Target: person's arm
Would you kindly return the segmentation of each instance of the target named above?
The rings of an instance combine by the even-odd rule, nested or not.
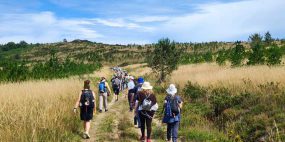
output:
[[[94,108],[93,112],[96,113],[96,99],[95,94],[92,90],[92,92],[94,99]]]
[[[182,109],[183,103],[182,101],[180,104],[179,102],[179,108]]]
[[[105,82],[105,84],[110,93],[111,93],[111,90],[107,82]]]
[[[74,112],[76,112],[76,110],[79,106],[81,96],[81,92],[80,92],[77,100],[74,106]]]
[[[178,97],[178,100],[179,108],[182,109],[183,103],[182,99],[180,98],[182,97]]]

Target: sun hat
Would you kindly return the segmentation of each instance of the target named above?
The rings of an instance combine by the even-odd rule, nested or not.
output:
[[[141,84],[139,83],[144,83],[144,79],[141,77],[138,78],[138,83]]]
[[[153,86],[151,86],[149,82],[144,82],[141,88],[145,90],[152,90]]]
[[[132,76],[130,76],[129,79],[134,80],[134,77]]]
[[[168,89],[166,91],[168,94],[173,95],[177,93],[177,89],[174,84],[170,84]]]

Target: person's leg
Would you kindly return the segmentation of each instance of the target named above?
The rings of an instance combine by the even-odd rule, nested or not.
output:
[[[135,114],[134,119],[134,125],[137,125],[137,116]]]
[[[83,121],[84,132],[86,132],[86,121]]]
[[[141,128],[141,120],[139,116],[137,116],[138,128]],[[140,112],[139,110],[138,112]]]
[[[142,115],[140,111],[139,112],[140,126],[141,130],[141,134],[142,134],[141,138],[144,138],[145,136],[145,121],[146,121],[144,116]]]
[[[100,113],[102,111],[103,103],[103,93],[100,93],[99,96],[99,107]]]
[[[167,140],[170,141],[171,137],[171,124],[173,123],[167,123]]]
[[[118,101],[119,89],[117,88],[115,92],[115,97],[116,101]]]
[[[103,93],[104,107],[106,112],[107,109],[108,111],[107,105],[108,101],[107,100],[107,93]]]
[[[91,121],[85,121],[85,131],[88,135],[89,133]]]
[[[178,134],[179,122],[174,122],[172,126],[172,140],[173,142],[177,142]]]
[[[148,118],[146,119],[147,133],[147,139],[150,139],[152,130],[152,119]]]
[[[129,108],[131,112],[132,110],[132,99],[131,101],[133,93],[130,93],[130,90],[128,93],[128,98]]]

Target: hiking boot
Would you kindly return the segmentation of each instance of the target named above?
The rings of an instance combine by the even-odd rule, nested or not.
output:
[[[99,110],[100,113],[102,113],[102,110]]]
[[[86,139],[89,139],[90,137],[90,136],[87,132],[86,134]]]
[[[107,110],[109,109],[105,109],[105,112],[109,111]]]
[[[147,139],[147,142],[151,142],[151,139]]]
[[[89,139],[90,137],[90,135],[88,133],[84,132],[83,135],[84,140],[85,139]]]

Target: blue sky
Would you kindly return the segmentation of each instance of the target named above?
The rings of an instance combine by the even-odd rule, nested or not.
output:
[[[61,41],[65,38],[69,41],[75,39],[86,39],[92,41],[115,44],[130,44],[135,43],[139,44],[152,43],[156,42],[160,38],[167,37],[178,42],[226,41],[247,40],[248,36],[253,33],[258,33],[263,34],[268,30],[276,38],[285,38],[285,0],[40,0],[0,0],[0,43],[6,43],[10,41],[18,42],[22,40],[33,43],[40,42],[38,43],[56,42]]]

